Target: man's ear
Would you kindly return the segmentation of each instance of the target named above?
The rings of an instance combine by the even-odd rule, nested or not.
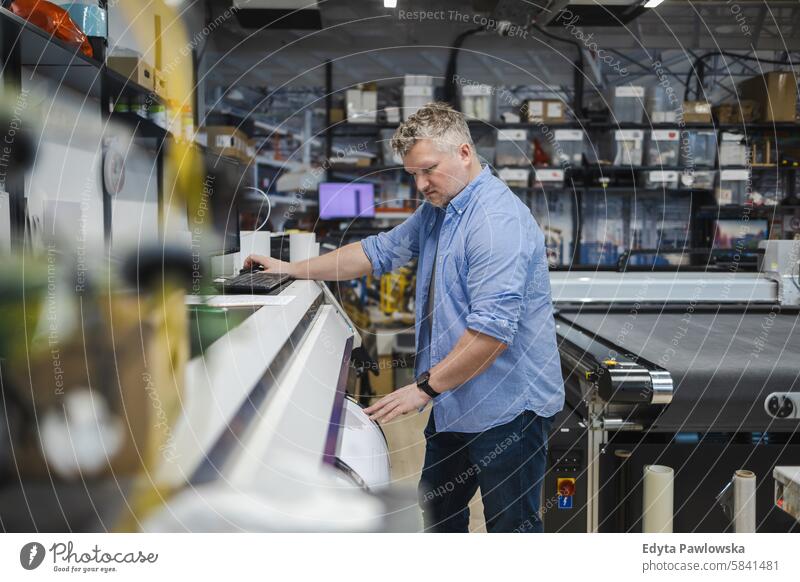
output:
[[[465,143],[459,147],[459,156],[461,160],[466,162],[471,160],[472,153],[472,149],[470,145]]]

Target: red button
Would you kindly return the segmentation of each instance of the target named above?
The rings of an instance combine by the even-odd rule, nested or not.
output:
[[[557,490],[559,495],[564,496],[573,496],[575,493],[575,478],[557,478]]]

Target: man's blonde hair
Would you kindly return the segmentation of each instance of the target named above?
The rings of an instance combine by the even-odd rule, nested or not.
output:
[[[433,102],[427,104],[413,114],[397,128],[390,143],[395,152],[403,159],[417,141],[423,139],[430,139],[440,151],[454,151],[464,143],[474,146],[466,120],[463,114],[453,109],[449,104],[442,102]]]

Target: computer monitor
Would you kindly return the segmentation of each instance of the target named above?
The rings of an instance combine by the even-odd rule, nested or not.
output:
[[[760,219],[753,219],[746,221],[735,219],[720,219],[715,221],[714,228],[714,248],[723,249],[742,249],[753,250],[758,248],[758,242],[767,238],[768,232],[768,221]]]
[[[195,209],[189,209],[189,227],[193,234],[193,244],[200,244],[201,226],[214,237],[214,244],[202,245],[206,251],[214,255],[225,254],[240,251],[239,203],[241,191],[248,185],[244,172],[244,165],[235,160],[207,152],[205,156],[205,173],[202,185],[201,200]]]
[[[319,196],[319,216],[320,220],[359,218],[371,218],[375,216],[375,207],[374,184],[365,182],[339,183],[328,182],[319,184],[318,190]]]

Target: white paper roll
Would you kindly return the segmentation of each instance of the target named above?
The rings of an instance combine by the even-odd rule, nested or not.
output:
[[[271,246],[271,233],[267,231],[242,231],[240,234],[241,256],[246,257],[252,254],[256,254],[266,256],[270,256]]]
[[[237,274],[243,262],[243,258],[241,252],[224,254],[222,255],[211,256],[211,269],[213,277],[234,276]]]
[[[290,238],[289,242],[290,248],[290,262],[301,261],[318,255],[318,247],[316,247],[316,237],[315,233],[299,233],[297,234],[290,234]],[[315,253],[315,248],[317,249]]]
[[[746,470],[738,470],[734,473],[733,482],[733,520],[735,533],[755,533],[756,529],[756,476],[753,472]]]
[[[644,469],[643,522],[643,533],[673,533],[674,492],[674,470],[670,467],[659,465],[647,465]]]

